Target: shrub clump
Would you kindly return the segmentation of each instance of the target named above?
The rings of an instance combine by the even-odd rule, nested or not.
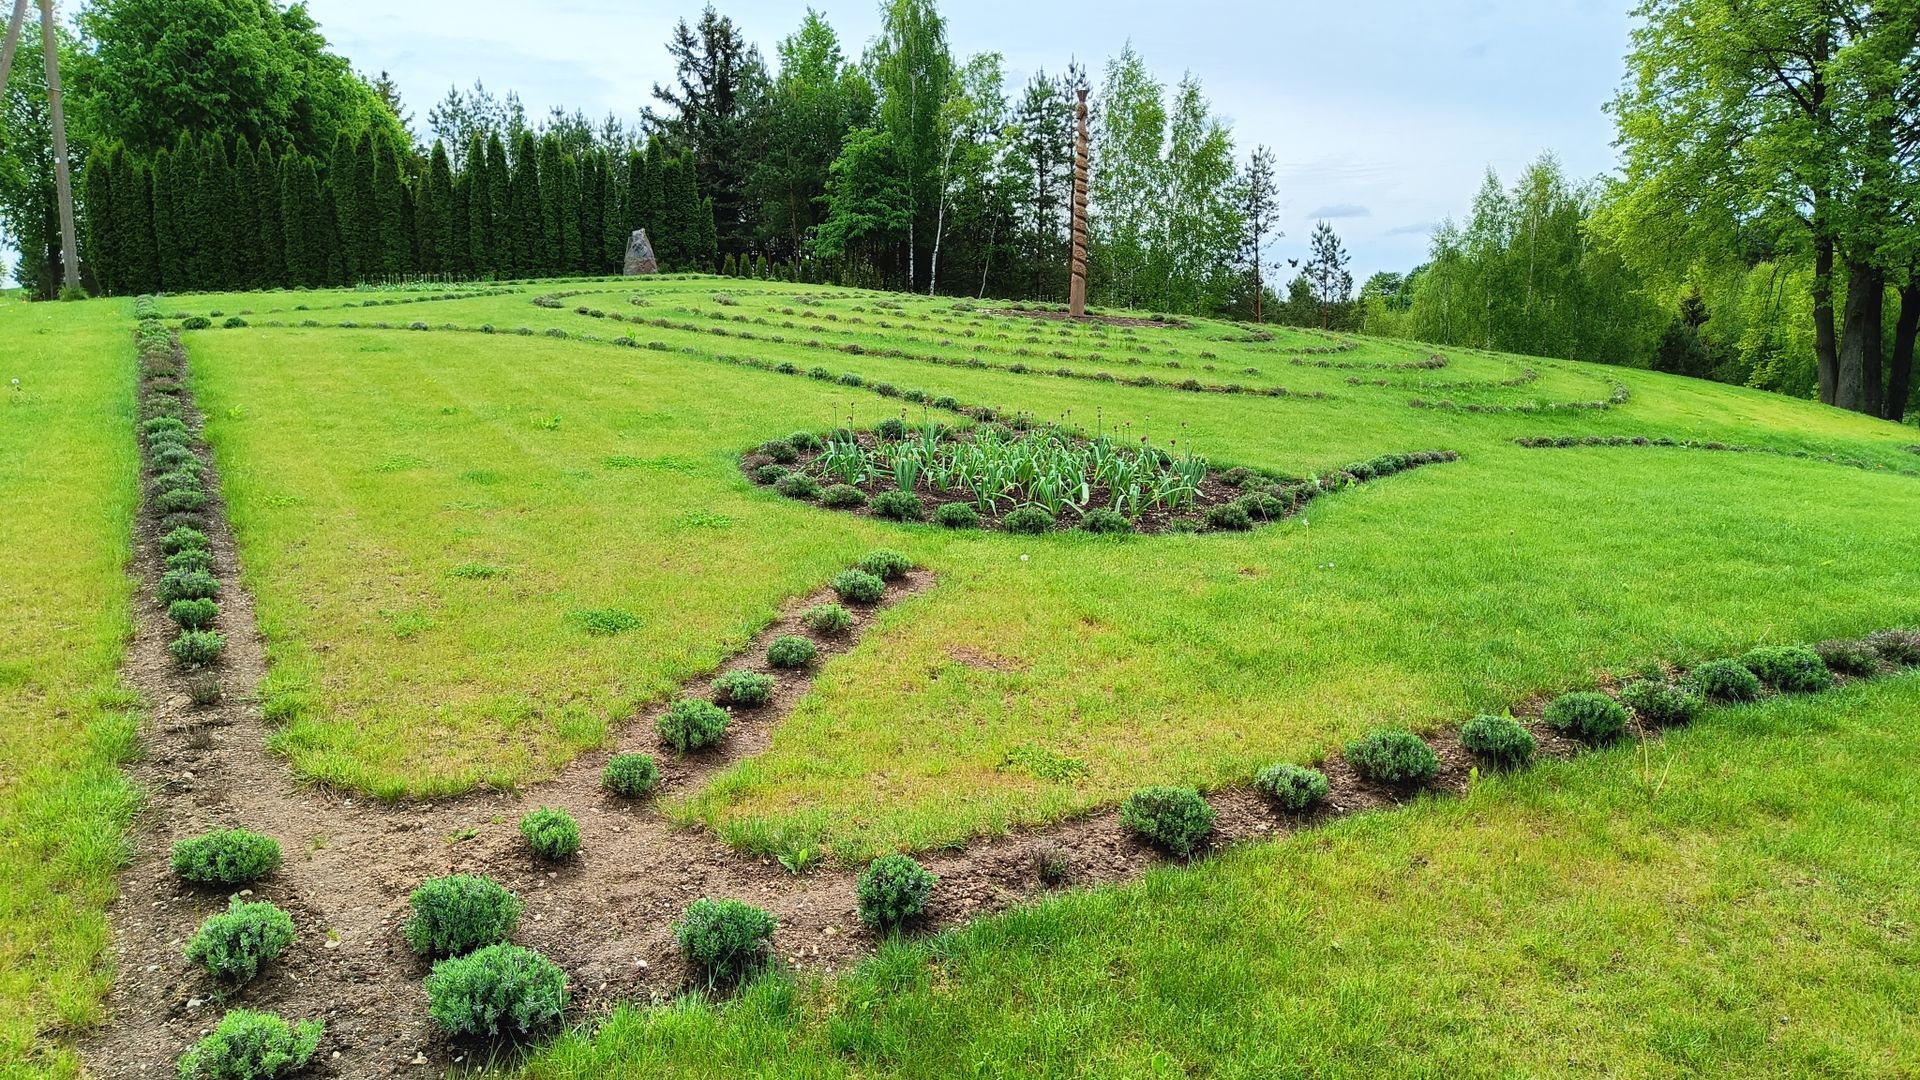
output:
[[[1742,659],[1742,663],[1765,683],[1784,693],[1821,691],[1831,687],[1834,679],[1817,652],[1803,646],[1764,646],[1750,651]]]
[[[823,506],[835,509],[849,509],[865,505],[868,499],[860,489],[852,485],[842,483],[832,485],[824,489],[820,496],[820,501]]]
[[[1097,534],[1125,534],[1133,531],[1132,523],[1122,514],[1115,510],[1104,508],[1097,508],[1086,514],[1080,524],[1080,528],[1087,532]]]
[[[235,1008],[224,1015],[211,1032],[188,1049],[177,1064],[180,1080],[264,1080],[284,1076],[303,1068],[311,1059],[325,1030],[320,1021],[305,1021],[294,1024],[275,1014]]]
[[[1736,660],[1721,659],[1702,663],[1693,669],[1688,678],[1703,696],[1710,699],[1742,702],[1753,700],[1759,696],[1762,686],[1760,679],[1748,668]]]
[[[918,496],[910,492],[896,490],[883,493],[874,497],[871,504],[872,509],[875,514],[882,517],[902,521],[918,521],[924,519],[924,507]]]
[[[281,863],[281,848],[274,839],[240,828],[213,831],[176,843],[171,850],[171,863],[174,873],[184,881],[208,885],[237,885],[250,883],[274,871]]]
[[[1629,717],[1624,707],[1604,694],[1588,691],[1578,691],[1562,695],[1550,702],[1543,712],[1543,720],[1556,730],[1581,738],[1591,743],[1605,743],[1617,738],[1627,727]]]
[[[710,984],[735,980],[758,965],[765,955],[777,924],[771,913],[736,900],[702,898],[691,904],[673,928],[676,940],[691,964],[705,973]]]
[[[796,635],[781,635],[770,644],[767,655],[768,661],[773,667],[785,669],[801,668],[812,662],[818,654],[817,646],[809,639]]]
[[[839,604],[823,603],[810,608],[800,616],[800,620],[803,626],[818,634],[826,635],[843,633],[851,628],[853,620],[851,613]]]
[[[1003,529],[1011,533],[1029,535],[1036,535],[1050,531],[1055,523],[1055,516],[1043,507],[1036,505],[1027,505],[1018,508],[1007,514],[1002,520]]]
[[[197,667],[209,665],[215,662],[223,651],[226,640],[220,632],[208,630],[185,630],[168,645],[169,652],[180,665],[188,667]],[[176,601],[175,604],[202,602],[198,601]],[[174,605],[169,605],[170,614]]]
[[[204,968],[214,975],[238,983],[252,979],[263,964],[276,958],[294,941],[295,931],[291,918],[279,907],[267,902],[243,902],[237,898],[231,899],[228,911],[209,917],[183,949],[187,960]]]
[[[1438,757],[1426,742],[1411,732],[1398,729],[1380,729],[1346,745],[1345,752],[1347,760],[1361,776],[1385,784],[1400,786],[1417,786],[1429,782],[1438,775],[1440,763]]]
[[[154,500],[155,507],[162,513],[172,513],[196,511],[206,507],[207,497],[203,491],[187,488],[161,490]]]
[[[876,603],[885,593],[885,583],[878,577],[864,570],[856,568],[841,572],[832,581],[832,587],[842,600],[858,603]]]
[[[158,596],[162,603],[170,604],[174,601],[184,599],[217,598],[219,591],[219,582],[205,570],[175,570],[164,573],[158,584]]]
[[[1621,700],[1643,723],[1653,726],[1674,726],[1688,724],[1697,719],[1704,706],[1704,697],[1698,689],[1689,684],[1678,684],[1646,679],[1632,681],[1621,689]]]
[[[1252,517],[1247,505],[1237,500],[1233,502],[1213,505],[1206,511],[1206,522],[1209,528],[1224,531],[1243,531],[1252,528]]]
[[[1461,729],[1461,744],[1469,751],[1501,767],[1518,767],[1530,761],[1537,748],[1537,739],[1525,726],[1509,716],[1479,715],[1468,721]]]
[[[1298,812],[1326,797],[1331,788],[1326,776],[1318,770],[1289,763],[1279,763],[1264,767],[1255,775],[1254,786],[1256,790],[1270,798],[1282,809]]]
[[[716,679],[713,685],[720,703],[747,707],[764,705],[771,700],[774,684],[773,677],[760,673],[738,670],[725,673]]]
[[[1830,671],[1852,676],[1871,676],[1879,670],[1879,654],[1868,641],[1832,640],[1819,643],[1813,649]]]
[[[486,946],[467,955],[437,962],[426,980],[430,1016],[442,1030],[453,1036],[479,1036],[526,1035],[559,1022],[567,1000],[565,972],[555,963],[532,949],[503,943]]]
[[[781,495],[796,499],[813,499],[819,497],[821,489],[817,481],[809,475],[797,472],[788,474],[778,479],[773,486]]]
[[[159,542],[161,551],[165,554],[172,555],[184,550],[204,550],[210,548],[210,541],[205,533],[197,529],[183,527],[177,528],[163,536]]]
[[[1212,829],[1217,814],[1196,789],[1189,787],[1164,786],[1141,789],[1128,796],[1121,806],[1121,821],[1128,829],[1178,856],[1188,856],[1198,849]]]
[[[885,549],[878,549],[870,553],[857,564],[857,568],[865,571],[886,581],[902,579],[912,567],[912,561],[906,556],[896,551]]]
[[[217,614],[218,607],[217,602],[209,598],[175,600],[169,604],[167,610],[168,617],[176,624],[187,630],[202,630],[212,623]]]
[[[903,854],[891,854],[874,860],[858,878],[856,888],[858,915],[865,924],[878,928],[895,927],[921,914],[925,909],[937,880],[936,876],[911,857]]]
[[[614,794],[629,798],[643,797],[659,785],[660,777],[657,765],[650,755],[638,753],[624,753],[611,756],[603,770],[602,785],[604,789]]]
[[[520,820],[520,831],[531,849],[542,858],[550,860],[564,859],[576,853],[581,845],[581,835],[576,821],[566,810],[558,808],[540,807],[522,816]]]
[[[753,477],[757,483],[765,485],[775,485],[789,474],[789,470],[777,464],[763,464],[754,470]]]
[[[165,570],[190,570],[211,571],[213,563],[212,553],[203,547],[179,551],[167,556],[164,561]]]
[[[191,316],[182,321],[181,326],[183,330],[203,330],[212,327],[212,320],[205,316]]]
[[[681,752],[686,752],[703,748],[716,742],[725,734],[729,720],[727,712],[710,702],[689,698],[676,700],[658,720],[656,726],[657,732],[663,743]]]
[[[524,905],[512,892],[486,876],[458,874],[429,879],[413,891],[409,899],[412,913],[403,927],[404,936],[414,952],[433,957],[457,956],[504,941],[512,933]]]
[[[1920,664],[1920,632],[1906,629],[1889,629],[1876,632],[1868,636],[1867,642],[1884,662],[1896,665],[1911,665]]]
[[[939,505],[933,513],[933,521],[942,527],[957,529],[970,529],[979,527],[980,518],[976,509],[971,505],[966,503],[952,502]]]

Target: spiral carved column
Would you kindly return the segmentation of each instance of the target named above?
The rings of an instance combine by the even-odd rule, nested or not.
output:
[[[1076,318],[1084,316],[1086,296],[1086,265],[1088,242],[1087,212],[1088,208],[1089,142],[1087,91],[1084,87],[1077,90],[1076,121],[1076,135],[1071,216],[1071,274],[1069,303],[1070,315]]]

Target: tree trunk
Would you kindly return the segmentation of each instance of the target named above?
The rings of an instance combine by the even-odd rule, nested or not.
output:
[[[1839,361],[1835,332],[1835,315],[1832,296],[1832,277],[1834,262],[1834,242],[1830,236],[1815,236],[1815,275],[1812,284],[1813,317],[1815,324],[1815,344],[1820,400],[1828,404],[1838,404]]]
[[[1850,260],[1848,286],[1843,321],[1834,404],[1845,409],[1879,415],[1882,391],[1882,344],[1884,301],[1884,272],[1874,265]]]
[[[1910,393],[1916,334],[1920,329],[1920,279],[1915,279],[1902,286],[1900,292],[1900,309],[1897,317],[1894,344],[1889,366],[1889,379],[1883,414],[1885,418],[1897,422],[1903,421]]]

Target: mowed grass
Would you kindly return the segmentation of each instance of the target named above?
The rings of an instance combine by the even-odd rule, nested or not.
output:
[[[893,946],[842,980],[767,978],[722,1008],[693,1003],[618,1012],[592,1035],[571,1035],[537,1056],[522,1075],[547,1080],[633,1074],[694,1077],[1499,1077],[1914,1076],[1920,1027],[1912,1006],[1920,992],[1920,890],[1910,869],[1920,857],[1920,676],[1910,675],[1822,695],[1720,710],[1642,750],[1633,745],[1479,781],[1468,796],[1355,817],[1125,886],[1063,895],[920,942]]]
[[[0,540],[8,564],[0,577],[0,608],[7,612],[0,666],[0,1077],[77,1076],[77,1061],[53,1039],[96,1020],[108,978],[110,938],[103,912],[125,852],[123,834],[135,797],[115,767],[135,749],[137,717],[134,701],[115,679],[130,626],[131,581],[124,572],[137,490],[132,418],[134,374],[130,316],[125,302],[32,305],[0,298],[0,489],[6,493]]]
[[[1625,382],[1632,398],[1612,411],[1480,413],[1409,408],[1412,383],[1464,372],[1299,368],[1271,350],[1329,340],[1282,330],[1267,344],[1217,322],[1124,335],[1156,357],[1277,369],[1328,400],[1207,394],[955,367],[873,355],[890,337],[1023,341],[1036,328],[939,301],[760,283],[668,281],[606,286],[543,309],[521,293],[348,312],[354,319],[594,333],[601,344],[534,336],[330,328],[215,331],[190,337],[244,552],[274,651],[268,707],[290,720],[281,741],[302,773],[394,796],[537,778],[748,638],[782,599],[808,591],[872,545],[898,546],[941,575],[937,589],[886,614],[880,632],[831,666],[763,753],[669,810],[753,851],[824,842],[844,859],[940,845],[1109,803],[1146,782],[1240,783],[1271,759],[1307,760],[1381,722],[1431,728],[1544,691],[1776,642],[1855,633],[1920,617],[1920,536],[1902,525],[1920,505],[1920,479],[1781,457],[1659,449],[1520,450],[1517,434],[1647,434],[1806,449],[1912,469],[1903,429],[1772,395],[1593,365],[1472,358],[1502,371],[1520,363],[1558,370],[1592,399]],[[1016,538],[884,525],[789,502],[738,477],[733,456],[770,436],[924,408],[835,383],[715,362],[725,356],[784,362],[1193,446],[1218,461],[1307,473],[1387,451],[1449,447],[1466,456],[1323,499],[1302,518],[1246,535]],[[1037,778],[1008,763],[1028,746],[1079,759],[1087,769],[1069,782]],[[623,610],[639,622],[630,633],[596,638],[568,620],[580,609]],[[1114,356],[1121,333],[1039,326],[1041,337]],[[687,330],[577,315],[579,306],[639,315],[686,308]],[[1423,350],[1366,341],[1328,361],[1397,364]],[[868,335],[861,353],[806,345],[814,325]],[[1539,383],[1478,393],[1490,405],[1542,400]],[[621,332],[666,349],[619,349],[603,342]],[[1389,388],[1347,385],[1350,372],[1400,381]]]

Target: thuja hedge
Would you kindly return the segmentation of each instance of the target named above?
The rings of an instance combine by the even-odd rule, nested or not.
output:
[[[1524,448],[1655,447],[1746,454],[1770,455],[1817,461],[1867,471],[1890,472],[1906,476],[1920,477],[1920,470],[1891,466],[1869,459],[1840,456],[1832,453],[1820,453],[1803,448],[1791,450],[1767,446],[1728,443],[1717,441],[1699,441],[1660,436],[1525,436],[1514,439],[1514,444]]]

